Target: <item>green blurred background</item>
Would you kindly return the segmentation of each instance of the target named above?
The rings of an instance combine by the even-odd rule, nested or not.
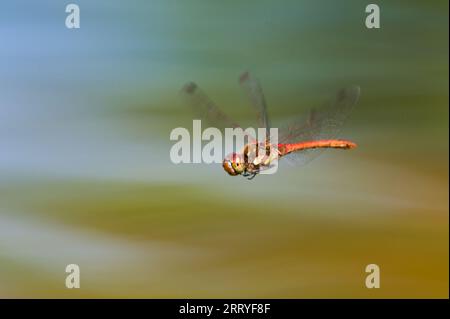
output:
[[[376,1],[381,9],[381,30],[365,28],[365,1],[133,1],[76,1],[81,10],[81,29],[65,29],[65,2],[43,1],[4,1],[0,16],[0,297],[159,297],[368,298],[431,297],[448,298],[449,241],[448,1]],[[192,124],[192,112],[180,103],[178,92],[185,82],[194,80],[233,117],[244,122],[252,116],[236,82],[243,70],[250,70],[261,80],[273,121],[286,119],[333,95],[337,88],[356,83],[362,87],[361,99],[340,135],[359,143],[359,148],[350,152],[329,151],[302,168],[281,165],[278,174],[259,176],[252,181],[226,175],[220,165],[193,164],[173,165],[169,157],[171,129]],[[75,263],[81,267],[81,289],[65,289],[65,265]],[[366,289],[364,266],[375,262],[381,269],[381,289]]]

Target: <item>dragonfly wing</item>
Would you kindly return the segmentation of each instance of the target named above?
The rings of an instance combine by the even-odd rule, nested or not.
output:
[[[257,114],[258,128],[266,128],[266,140],[270,139],[269,133],[270,129],[270,125],[267,111],[267,107],[265,99],[260,85],[257,79],[252,76],[249,72],[245,72],[239,77],[239,82],[247,97],[250,101],[252,106]]]
[[[357,86],[352,86],[347,88],[339,90],[334,98],[319,108],[315,108],[305,115],[299,118],[291,124],[279,130],[278,143],[296,143],[302,141],[311,141],[325,139],[332,139],[336,138],[343,124],[353,109],[359,98],[361,89]],[[290,163],[297,165],[302,165],[307,163],[322,153],[323,149],[315,149],[311,150],[306,150],[289,154],[286,157]]]
[[[194,112],[197,119],[199,119],[209,127],[214,127],[220,130],[224,133],[226,128],[241,128],[241,126],[235,122],[222,111],[194,82],[188,82],[182,89],[181,94],[185,103],[191,107]],[[248,138],[249,141],[255,141],[255,138],[244,131],[244,135]]]
[[[232,128],[236,128],[240,126],[233,122],[225,113],[221,111],[211,99],[193,82],[189,82],[183,87],[182,92],[182,97],[185,103],[191,107],[195,114],[195,116],[205,122],[212,127],[215,127],[219,129],[223,129],[227,127]]]

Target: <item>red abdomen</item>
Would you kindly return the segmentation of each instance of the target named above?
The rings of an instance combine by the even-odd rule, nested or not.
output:
[[[351,149],[356,147],[357,145],[351,141],[343,140],[338,140],[332,139],[334,140],[323,140],[311,141],[289,144],[278,144],[278,149],[280,153],[280,157],[286,155],[292,152],[304,150],[308,149],[321,148],[330,148],[347,149]]]

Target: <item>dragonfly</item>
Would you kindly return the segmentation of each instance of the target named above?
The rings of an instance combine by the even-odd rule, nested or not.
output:
[[[265,139],[262,143],[252,136],[240,152],[234,152],[226,156],[223,160],[222,166],[227,173],[232,176],[244,176],[250,180],[263,171],[273,167],[274,163],[285,157],[290,163],[303,165],[321,154],[321,150],[330,149],[339,149],[346,150],[353,149],[358,145],[350,140],[336,138],[343,124],[355,106],[360,96],[360,86],[350,86],[339,90],[335,97],[320,107],[312,108],[307,112],[296,118],[289,124],[278,129],[278,143],[271,143],[270,130],[271,126],[268,115],[265,97],[258,80],[248,72],[244,72],[239,78],[239,82],[257,115],[258,126],[265,129]],[[198,117],[217,128],[238,128],[242,127],[229,117],[193,82],[189,82],[182,89],[183,96],[187,103],[195,110]]]

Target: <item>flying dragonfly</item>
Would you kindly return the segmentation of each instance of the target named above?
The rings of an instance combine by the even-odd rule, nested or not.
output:
[[[357,146],[354,142],[336,138],[342,125],[359,99],[361,89],[357,86],[352,86],[339,90],[333,100],[318,108],[314,108],[302,116],[294,120],[290,125],[278,129],[278,140],[276,144],[271,143],[270,126],[265,99],[259,82],[249,72],[245,72],[239,77],[239,82],[250,101],[257,114],[257,119],[259,127],[265,128],[265,142],[258,142],[255,137],[249,137],[250,141],[244,146],[242,151],[229,154],[224,159],[222,165],[225,171],[232,176],[241,175],[251,180],[259,173],[272,167],[274,163],[282,158],[287,158],[290,162],[302,165],[321,154],[320,150],[332,148],[337,149],[352,149]],[[182,92],[186,101],[197,111],[197,115],[214,127],[221,128],[227,127],[236,128],[241,127],[219,109],[195,83],[191,82],[184,86]]]

